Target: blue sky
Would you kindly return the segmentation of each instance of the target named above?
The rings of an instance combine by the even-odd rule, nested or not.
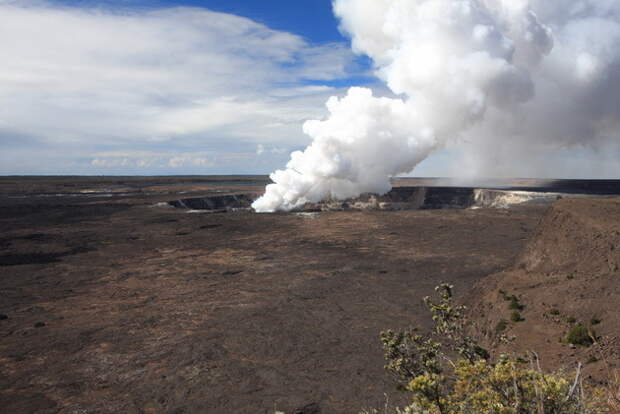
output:
[[[56,0],[49,3],[56,5],[74,7],[99,7],[117,9],[148,9],[178,7],[190,7],[205,8],[215,11],[243,16],[268,26],[274,29],[298,34],[315,43],[338,42],[345,41],[338,29],[338,23],[332,12],[331,0],[267,0],[263,1],[255,0],[106,0]]]

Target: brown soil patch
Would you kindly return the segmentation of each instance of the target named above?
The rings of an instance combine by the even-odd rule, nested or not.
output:
[[[516,295],[525,308],[520,312],[525,321],[508,324],[507,334],[517,336],[509,350],[532,350],[539,354],[544,367],[550,369],[565,368],[573,370],[578,360],[585,364],[586,374],[596,381],[604,381],[609,374],[620,367],[620,283],[620,199],[576,199],[558,201],[546,214],[514,267],[479,281],[470,298],[474,309],[473,315],[492,333],[500,319],[510,320],[509,302],[505,300],[500,290],[507,295]],[[582,324],[589,329],[596,342],[592,347],[573,347],[565,341],[566,333],[576,324]]]

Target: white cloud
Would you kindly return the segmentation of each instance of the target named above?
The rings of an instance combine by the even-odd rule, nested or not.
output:
[[[256,155],[260,156],[267,153],[280,155],[283,154],[287,153],[288,149],[283,147],[269,147],[269,148],[262,144],[258,144],[256,150]]]
[[[28,138],[29,144],[56,149],[70,148],[86,157],[106,147],[118,150],[144,148],[154,144],[168,145],[172,153],[214,146],[221,152],[236,151],[240,145],[251,144],[246,150],[251,151],[258,141],[284,147],[290,147],[308,142],[300,128],[305,119],[323,116],[325,97],[339,91],[319,83],[347,77],[354,58],[346,44],[312,45],[297,35],[274,30],[246,18],[195,8],[176,8],[147,11],[117,11],[101,9],[58,7],[46,2],[20,1],[0,1],[0,46],[3,61],[0,72],[0,151],[5,152],[26,144],[17,140]],[[97,166],[129,165],[120,158],[113,162],[94,157]],[[166,164],[176,169],[179,160]],[[5,173],[13,167],[5,165],[0,171]]]
[[[209,166],[210,163],[208,159],[206,158],[195,157],[190,155],[184,156],[177,156],[173,157],[168,160],[168,165],[173,168],[180,168],[186,166],[204,167]]]
[[[168,168],[177,169],[185,167],[188,168],[199,168],[212,166],[215,156],[212,154],[196,152],[198,153],[184,153],[147,151],[110,151],[96,153],[89,163],[92,167],[107,169],[112,169],[120,167],[134,169],[161,168]]]

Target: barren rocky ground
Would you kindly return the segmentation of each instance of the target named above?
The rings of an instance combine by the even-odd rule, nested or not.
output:
[[[513,266],[479,281],[470,294],[474,316],[490,333],[495,330],[500,320],[510,321],[504,333],[517,338],[510,346],[498,346],[498,352],[506,350],[519,351],[525,356],[526,351],[537,352],[544,368],[574,370],[578,362],[584,363],[585,377],[594,382],[604,383],[618,373],[620,366],[620,243],[620,198],[605,199],[578,199],[558,201],[546,212],[532,237]],[[591,346],[573,346],[566,341],[567,332],[577,324],[587,328],[593,342]],[[503,298],[508,295],[517,297],[523,309],[519,311],[523,320],[516,322],[510,320],[509,303]]]
[[[0,413],[272,413],[274,408],[286,412],[355,413],[364,406],[381,406],[386,389],[397,402],[399,395],[384,368],[378,333],[381,329],[430,324],[421,302],[439,282],[448,281],[463,293],[486,276],[512,267],[548,207],[534,206],[509,209],[331,212],[316,215],[284,214],[255,214],[245,211],[222,213],[195,213],[154,204],[189,195],[260,192],[264,182],[236,177],[225,179],[192,178],[184,179],[1,179],[0,208]]]

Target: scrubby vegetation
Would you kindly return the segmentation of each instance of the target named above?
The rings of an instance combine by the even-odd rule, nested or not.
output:
[[[431,314],[435,325],[432,333],[422,334],[414,329],[399,332],[387,331],[381,333],[381,339],[385,351],[386,369],[393,373],[399,384],[399,388],[409,393],[411,403],[403,408],[396,408],[392,411],[386,406],[383,413],[410,414],[595,414],[616,412],[610,405],[609,393],[599,388],[589,388],[583,384],[580,364],[574,374],[562,373],[546,373],[541,370],[537,355],[533,353],[526,359],[512,355],[501,355],[493,360],[487,350],[480,346],[471,334],[475,330],[465,317],[465,307],[453,303],[452,285],[443,284],[436,288],[439,298],[437,302],[428,297],[424,301]],[[580,329],[573,333],[572,339],[579,341],[591,339],[587,330]],[[499,336],[506,327],[507,321],[501,321],[495,331]],[[376,409],[363,413],[380,413]],[[577,325],[571,331],[582,325]]]
[[[566,336],[566,342],[567,342],[573,345],[582,346],[591,346],[594,342],[593,335],[584,325],[578,324],[571,328],[568,332]]]
[[[512,296],[510,299],[509,309],[512,310],[516,310],[520,311],[524,309],[526,307],[520,303],[518,298],[516,296]]]
[[[524,319],[521,314],[521,313],[517,311],[513,311],[511,314],[511,321],[515,322],[519,322],[524,321]]]
[[[508,306],[510,310],[521,311],[525,309],[524,305],[520,303],[520,299],[517,296],[513,295],[508,295],[505,291],[501,290],[499,292],[502,296],[504,300],[509,302],[509,306]]]
[[[508,325],[508,321],[504,320],[506,319],[502,319],[496,324],[495,328],[495,332],[498,336],[499,335],[505,331],[507,329]]]

